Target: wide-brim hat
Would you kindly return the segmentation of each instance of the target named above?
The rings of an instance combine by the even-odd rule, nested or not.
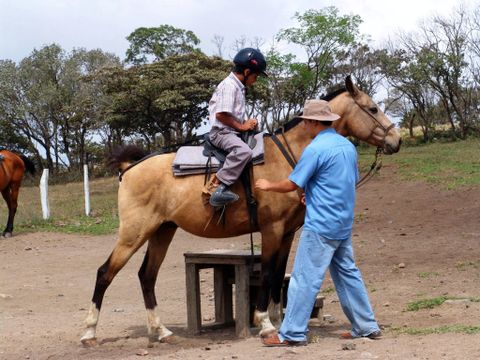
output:
[[[340,117],[338,114],[332,113],[331,109],[328,102],[324,100],[310,99],[305,102],[303,111],[302,115],[298,116],[299,118],[311,120],[322,121],[334,121],[339,119]]]

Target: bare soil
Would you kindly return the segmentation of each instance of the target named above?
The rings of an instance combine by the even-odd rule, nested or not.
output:
[[[337,335],[350,328],[333,291],[325,291],[324,314],[329,320],[320,325],[311,324],[309,346],[293,348],[266,348],[262,346],[254,328],[250,338],[236,340],[233,327],[207,331],[197,336],[187,335],[186,326],[184,252],[226,248],[249,249],[249,236],[226,239],[200,239],[178,230],[160,272],[157,284],[157,294],[162,320],[179,338],[175,344],[155,343],[148,348],[146,318],[137,274],[145,249],[139,250],[116,278],[106,294],[97,333],[99,345],[93,348],[84,348],[80,342],[84,327],[83,323],[91,298],[97,269],[107,258],[115,243],[115,235],[96,237],[55,233],[18,233],[12,238],[0,239],[0,359],[135,359],[142,356],[154,359],[406,359],[480,359],[480,334],[453,333],[422,335],[401,334],[397,329],[418,329],[460,325],[480,326],[480,302],[456,301],[433,308],[416,311],[405,311],[409,302],[443,296],[462,298],[480,297],[480,191],[479,187],[448,191],[423,183],[397,181],[395,167],[386,165],[380,174],[359,190],[353,239],[357,261],[367,285],[376,316],[383,329],[384,337],[380,340],[359,339],[352,341],[340,340]],[[202,270],[201,278],[203,315],[206,323],[213,318],[211,270]],[[323,289],[332,289],[331,279],[327,279]],[[346,343],[355,350],[342,350]],[[291,264],[296,246],[295,241],[290,259]]]

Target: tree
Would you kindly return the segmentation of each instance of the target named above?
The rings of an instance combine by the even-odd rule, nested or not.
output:
[[[62,151],[68,159],[69,164],[69,168],[82,169],[87,157],[86,149],[90,137],[98,126],[103,120],[99,115],[99,110],[102,100],[102,96],[99,84],[94,81],[88,81],[87,78],[91,80],[95,78],[96,73],[107,67],[121,67],[120,60],[115,55],[106,53],[100,50],[95,50],[75,49],[66,60],[60,83],[62,90],[63,106],[60,115],[60,129],[62,141]]]
[[[170,56],[177,55],[187,54],[191,52],[200,51],[196,46],[201,42],[192,31],[176,28],[170,25],[161,25],[158,27],[153,27],[149,28],[143,27],[137,29],[130,34],[126,39],[131,43],[126,53],[126,62],[136,65],[146,64],[152,61],[158,61],[163,60]]]
[[[318,96],[322,89],[328,86],[333,70],[339,61],[341,55],[357,42],[358,28],[362,21],[360,17],[356,15],[348,15],[340,16],[336,7],[328,7],[321,10],[309,10],[302,14],[296,13],[295,18],[299,22],[299,26],[281,30],[277,37],[280,40],[284,40],[299,45],[305,50],[307,57],[306,63],[301,64],[297,64],[296,69],[299,76],[304,82],[304,94],[303,99],[313,98]]]
[[[171,56],[155,63],[133,67],[129,69],[119,69],[104,72],[102,79],[104,90],[111,99],[111,103],[106,105],[103,111],[111,128],[122,132],[124,137],[129,136],[135,138],[139,135],[149,149],[154,149],[163,146],[168,146],[191,139],[194,135],[194,130],[202,124],[202,120],[208,116],[208,102],[216,85],[228,74],[230,63],[216,57],[209,57],[198,52],[188,54]]]

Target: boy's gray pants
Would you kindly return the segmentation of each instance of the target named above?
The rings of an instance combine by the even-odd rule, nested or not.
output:
[[[253,153],[249,146],[239,137],[239,133],[229,128],[219,128],[213,127],[210,132],[210,140],[212,144],[228,153],[224,165],[216,174],[217,178],[223,183],[228,186],[233,185],[240,176],[245,166],[252,158]]]

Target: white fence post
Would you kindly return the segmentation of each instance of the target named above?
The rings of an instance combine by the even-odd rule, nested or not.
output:
[[[84,167],[84,183],[85,203],[85,212],[86,216],[89,216],[90,214],[90,205],[89,186],[88,166],[88,165],[85,164]]]
[[[42,209],[43,219],[49,219],[50,215],[49,205],[48,198],[48,186],[49,170],[44,168],[43,173],[40,182],[40,187],[41,203]]]

